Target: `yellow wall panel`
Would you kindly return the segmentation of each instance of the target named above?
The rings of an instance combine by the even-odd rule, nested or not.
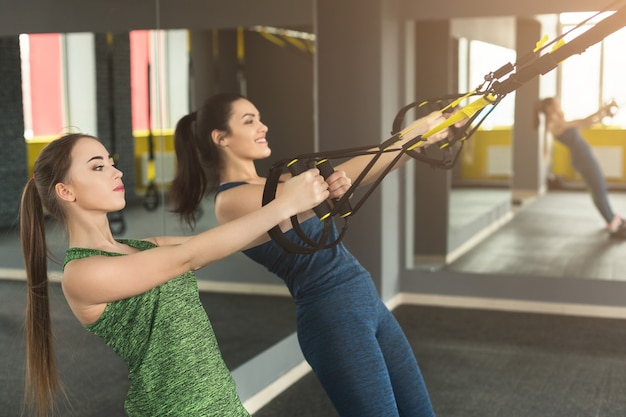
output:
[[[510,176],[499,174],[495,175],[490,172],[489,165],[489,148],[494,146],[503,147],[510,147],[511,143],[511,129],[505,128],[500,129],[477,130],[472,137],[465,142],[460,159],[460,174],[461,178],[466,180],[505,179]]]
[[[134,157],[135,165],[136,184],[138,184],[137,191],[141,193],[143,190],[142,186],[144,173],[141,170],[141,164],[140,162],[142,155],[149,153],[149,131],[134,131],[135,145]],[[35,160],[46,145],[58,136],[47,136],[26,140],[27,161],[28,179],[32,174]],[[155,153],[164,152],[174,152],[173,134],[173,130],[152,130],[153,142],[153,149]]]
[[[486,130],[477,130],[474,134],[465,144],[460,159],[460,180],[497,180],[508,179],[509,175],[493,175],[489,173],[490,162],[489,158],[490,148],[511,146],[511,128],[506,128]],[[609,154],[615,165],[608,168],[607,161],[600,160],[600,164],[606,172],[613,172],[618,169],[617,175],[607,176],[607,182],[626,182],[626,130],[615,128],[601,128],[582,130],[583,135],[597,154]],[[555,141],[553,146],[552,171],[555,175],[567,180],[578,181],[580,178],[570,163],[569,150],[563,145]],[[619,152],[619,155],[614,155],[613,152]]]

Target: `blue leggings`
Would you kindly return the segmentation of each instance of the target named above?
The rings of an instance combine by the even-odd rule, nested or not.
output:
[[[299,343],[306,359],[311,366],[341,417],[410,417],[433,417],[434,413],[424,381],[411,347],[395,318],[380,299],[371,278],[350,280],[311,300],[299,300],[297,318]]]
[[[603,171],[593,153],[591,148],[577,130],[574,134],[570,134],[567,141],[563,142],[568,148],[570,152],[571,160],[572,165],[581,176],[585,182],[591,194],[593,202],[603,218],[608,224],[612,221],[615,214],[611,207],[608,198],[608,191]]]

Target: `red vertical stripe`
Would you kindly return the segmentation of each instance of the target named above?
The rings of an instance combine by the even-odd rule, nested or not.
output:
[[[130,33],[131,69],[131,91],[132,113],[132,124],[133,130],[149,130],[148,101],[148,80],[149,46],[149,31],[133,31]]]
[[[64,124],[63,113],[63,100],[60,34],[35,34],[29,36],[30,52],[30,66],[32,113],[33,136],[56,135],[61,133]]]

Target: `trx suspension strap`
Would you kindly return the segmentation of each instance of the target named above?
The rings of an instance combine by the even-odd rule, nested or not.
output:
[[[304,242],[304,245],[293,242],[276,226],[269,231],[269,236],[288,252],[295,253],[312,253],[318,250],[334,246],[340,241],[347,230],[349,217],[355,214],[366,200],[389,172],[393,169],[405,153],[409,152],[426,142],[427,138],[434,134],[434,130],[409,141],[400,146],[397,144],[409,133],[412,128],[405,128],[378,145],[358,147],[320,153],[303,154],[298,157],[280,160],[271,166],[264,188],[262,204],[265,205],[274,199],[280,178],[283,173],[289,173],[296,175],[310,168],[317,167],[324,179],[334,172],[331,160],[349,158],[366,155],[372,155],[371,159],[351,185],[347,192],[340,199],[324,202],[314,210],[320,221],[324,222],[324,228],[321,235],[317,240],[313,240],[302,231],[296,215],[291,218],[293,229]],[[365,193],[353,207],[348,199],[362,182],[383,154],[392,152],[396,153],[394,157],[378,175]],[[337,239],[333,241],[327,241],[334,217],[339,217],[344,223]],[[428,106],[422,106],[416,110],[419,118],[431,112]],[[456,131],[455,135],[465,135],[465,129],[461,128]],[[440,111],[449,111],[444,108]]]
[[[483,83],[474,90],[465,94],[449,95],[408,104],[399,111],[393,122],[391,136],[380,144],[340,150],[305,154],[276,162],[270,169],[263,194],[262,205],[267,204],[275,198],[278,184],[283,173],[298,174],[312,167],[318,167],[325,179],[334,171],[330,161],[371,154],[371,160],[353,182],[348,190],[340,199],[326,202],[315,208],[316,214],[324,224],[323,231],[317,241],[304,234],[295,215],[291,219],[293,228],[303,243],[292,242],[277,226],[269,230],[270,237],[286,251],[292,253],[311,253],[337,244],[346,232],[349,217],[354,215],[383,179],[405,155],[439,168],[451,169],[457,161],[464,142],[470,138],[483,121],[506,96],[537,76],[543,75],[557,67],[566,58],[580,53],[626,25],[626,5],[622,7],[567,43],[562,40],[564,35],[549,44],[544,37],[532,52],[525,55],[515,63],[507,63],[497,70],[485,75]],[[415,109],[415,120],[435,111],[447,113],[446,120],[425,133],[405,142],[403,140],[411,128],[400,129],[406,114],[411,109]],[[384,153],[395,152],[395,156],[377,176],[363,196],[356,202],[349,203],[349,199]],[[428,138],[447,129],[449,133],[448,138],[437,144],[443,156],[430,157],[423,146]],[[329,242],[329,235],[334,217],[343,220],[343,227],[337,239]],[[551,45],[551,50],[542,54]],[[585,21],[573,29],[579,28]]]

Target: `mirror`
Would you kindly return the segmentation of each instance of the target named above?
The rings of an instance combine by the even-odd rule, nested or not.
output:
[[[119,168],[124,172],[127,204],[125,209],[110,216],[111,227],[119,238],[164,235],[185,235],[193,233],[170,212],[167,199],[168,186],[174,174],[173,130],[178,119],[189,112],[193,97],[201,98],[206,91],[236,90],[246,74],[241,62],[228,62],[236,54],[232,47],[237,45],[237,29],[191,33],[185,30],[140,30],[117,34],[87,33],[47,34],[28,36],[32,59],[36,57],[39,50],[50,52],[50,48],[36,46],[39,41],[64,45],[59,52],[67,82],[52,96],[60,110],[59,97],[65,97],[66,107],[65,118],[73,130],[96,133],[116,157]],[[226,293],[225,298],[238,294],[249,301],[236,303],[230,309],[225,302],[205,302],[210,317],[216,324],[216,333],[227,348],[223,353],[228,363],[236,367],[294,331],[293,314],[283,314],[283,322],[269,319],[279,311],[276,307],[293,308],[293,304],[276,278],[241,254],[236,254],[196,273],[203,298],[215,298],[217,293]],[[312,149],[312,88],[311,84],[312,58],[309,53],[270,42],[257,31],[248,31],[246,65],[256,65],[263,79],[247,79],[247,94],[262,108],[265,122],[276,127],[274,135],[288,139],[283,154],[301,153]],[[211,198],[205,198],[196,232],[216,226]],[[40,63],[31,65],[29,74],[34,82],[40,72],[49,79],[44,83],[49,89],[56,74],[50,72],[50,58],[42,57]],[[277,123],[292,101],[310,104],[299,107],[300,114],[290,118],[289,123]],[[293,62],[283,73],[270,69],[285,49]],[[67,244],[61,233],[52,237],[57,258],[62,259]],[[280,101],[271,89],[278,88],[278,79],[283,85],[289,85],[290,96]],[[34,139],[28,141],[28,147],[46,142],[47,138],[40,139],[37,129],[27,127],[26,131],[33,131]],[[229,316],[237,317],[237,313],[247,318],[234,325],[230,320],[223,329],[218,326]],[[250,294],[265,294],[263,300],[274,307],[271,311],[253,298]],[[86,72],[83,62],[91,51],[95,65]],[[241,342],[242,336],[255,333],[266,338]],[[215,72],[215,78],[211,84],[198,74]],[[206,43],[220,52],[202,56]],[[192,60],[196,51],[188,49],[190,44],[200,49],[198,60]],[[40,117],[36,114],[28,120],[38,121]],[[59,265],[52,265],[53,270],[59,271]],[[33,102],[32,110],[40,108]],[[275,155],[281,155],[278,145]],[[227,340],[235,337],[238,343]],[[229,74],[218,78],[219,73]]]
[[[538,182],[524,184],[528,190],[537,189],[540,199],[533,203],[530,192],[524,197],[524,187],[513,184],[512,209],[515,213],[514,222],[503,227],[476,248],[451,265],[450,269],[476,274],[509,274],[528,276],[606,280],[620,279],[619,273],[612,266],[619,252],[621,239],[610,239],[605,226],[614,214],[621,214],[626,208],[621,192],[626,177],[622,161],[624,149],[617,137],[622,137],[626,118],[626,112],[617,110],[613,117],[603,119],[601,123],[579,129],[584,142],[588,143],[592,160],[586,166],[598,165],[601,172],[599,181],[608,188],[608,209],[595,204],[586,183],[595,184],[596,180],[585,180],[581,175],[580,155],[572,158],[573,150],[556,139],[550,150],[548,145],[553,138],[543,132],[543,125],[536,131],[531,127],[534,114],[531,103],[530,108],[514,112],[525,116],[523,122],[517,121],[516,126],[527,124],[526,130],[516,130],[515,146],[518,154],[524,153],[527,157],[525,161],[518,159],[515,171],[518,177],[531,176],[533,169],[539,173]],[[620,75],[624,69],[624,64],[619,57],[626,31],[622,29],[603,38],[580,54],[572,56],[560,64],[557,69],[539,77],[539,97],[544,98],[559,95],[566,120],[583,119],[614,98],[619,103],[625,87]],[[513,162],[511,155],[497,155],[496,150],[513,143],[512,138],[501,134],[496,129],[479,133],[470,144],[484,155],[479,154],[475,164],[486,185],[492,190],[498,186],[498,181],[485,175],[493,163]],[[548,34],[550,41],[563,33],[567,42],[582,33],[574,27],[583,21],[585,30],[605,16],[600,16],[585,22],[597,13],[568,13],[538,17],[542,34]],[[558,254],[573,253],[589,254],[581,257],[555,257],[551,247],[559,248]],[[511,164],[503,177],[505,183],[514,179]],[[489,201],[483,189],[475,195],[483,202]],[[579,77],[584,71],[586,82],[584,88],[580,88]],[[540,155],[540,167],[534,168],[533,155]],[[473,168],[462,161],[461,168]],[[508,28],[515,28],[515,21],[511,21]],[[496,69],[500,66],[493,62],[491,68]],[[506,63],[508,59],[500,59],[500,64]],[[527,147],[530,141],[535,148]],[[490,56],[498,56],[494,51]]]
[[[471,138],[465,142],[452,172],[449,219],[448,261],[453,262],[466,251],[472,239],[486,229],[493,227],[493,221],[503,219],[510,210],[512,197],[510,179],[512,175],[512,130],[515,114],[515,92],[507,96],[484,118]],[[451,37],[455,39],[458,67],[458,92],[463,93],[472,91],[484,83],[488,74],[498,69],[508,62],[515,62],[515,17],[496,17],[494,18],[475,18],[455,19],[451,20]],[[485,108],[482,113],[487,113],[491,108]],[[492,28],[488,31],[483,31],[486,26]]]
[[[3,207],[0,265],[2,279],[15,279],[3,305],[11,317],[18,308],[8,300],[24,300],[23,263],[20,251],[18,226],[15,220],[24,179],[31,175],[34,159],[49,140],[69,130],[97,135],[117,158],[127,188],[127,208],[111,216],[111,227],[118,238],[192,233],[169,212],[167,205],[167,185],[173,173],[172,130],[178,118],[189,111],[195,103],[220,88],[231,90],[238,85],[236,52],[237,28],[191,32],[184,30],[160,31],[158,1],[149,9],[146,2],[76,11],[68,21],[61,9],[59,20],[48,16],[42,22],[32,18],[27,1],[12,8],[10,19],[3,19],[2,33],[16,66],[10,77],[3,77],[4,84],[15,96],[5,97],[3,106],[14,104],[6,113],[16,125],[10,139],[26,137],[26,146],[18,146],[15,186],[8,207]],[[238,254],[197,273],[201,296],[218,337],[225,361],[231,370],[292,334],[295,328],[293,302],[275,277]],[[258,65],[257,79],[247,79],[247,93],[254,98],[276,138],[283,137],[283,144],[273,153],[276,158],[312,150],[313,146],[312,94],[312,54],[295,46],[299,40],[286,41],[278,34],[260,34],[259,29],[246,32],[246,65]],[[76,335],[65,339],[77,341],[79,352],[69,361],[87,375],[93,372],[76,365],[96,352],[108,360],[107,369],[121,377],[116,384],[120,400],[125,394],[125,372],[108,349],[98,346],[98,339],[83,331],[69,312],[58,285],[54,283],[51,289],[56,316],[64,329],[77,330]],[[58,281],[68,239],[60,227],[51,220],[47,238],[54,261],[50,262],[51,278]],[[4,401],[17,416],[24,371],[8,372],[16,378]],[[72,397],[90,399],[94,397],[87,392],[97,387],[69,376]],[[6,351],[14,352],[10,363],[23,364],[22,338],[10,333]],[[215,226],[210,197],[198,225],[198,230]],[[272,61],[285,52],[289,55],[290,67],[278,71],[272,69]],[[73,402],[76,413],[90,415],[88,401]],[[295,102],[299,103],[297,115],[286,120],[281,114]],[[290,87],[289,96],[280,97],[276,92],[288,80]],[[68,342],[59,342],[58,349],[61,353],[77,347]],[[121,401],[100,407],[112,410],[123,406]],[[209,45],[217,48],[206,55],[202,48]],[[193,38],[193,66],[188,49]],[[206,69],[215,79],[199,76]],[[16,36],[29,28],[21,38],[21,49]],[[132,24],[125,18],[134,14],[136,18]],[[122,7],[135,7],[134,12],[118,9]],[[16,330],[24,317],[17,318]],[[6,52],[2,62],[10,62]]]

